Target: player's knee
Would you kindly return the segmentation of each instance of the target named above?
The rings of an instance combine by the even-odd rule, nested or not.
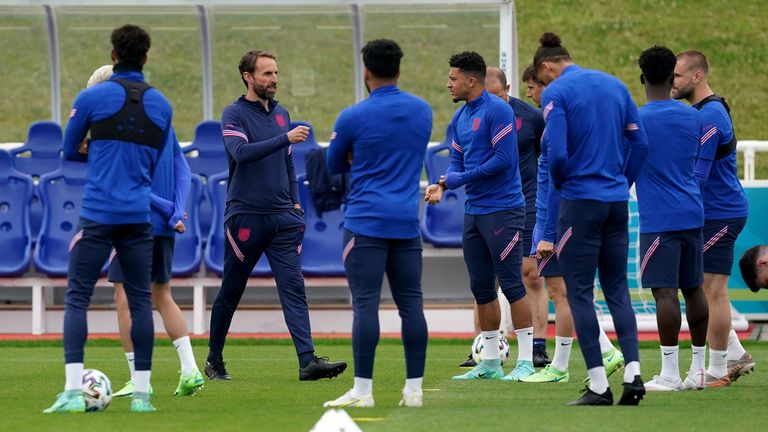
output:
[[[495,288],[489,289],[481,289],[473,287],[472,291],[475,301],[477,305],[482,305],[490,303],[497,300],[497,293]]]
[[[567,303],[567,294],[566,296],[565,288],[563,284],[549,284],[549,294],[552,301],[556,304]]]
[[[505,296],[510,304],[514,303],[522,299],[526,296],[526,290],[524,286],[520,285],[521,286],[516,286],[508,288],[502,288],[502,292]]]
[[[652,293],[657,303],[661,302],[670,303],[674,303],[677,299],[677,289],[671,288],[653,288]]]

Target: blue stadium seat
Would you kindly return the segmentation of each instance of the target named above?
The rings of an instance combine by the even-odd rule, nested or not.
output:
[[[345,272],[342,260],[343,244],[343,232],[344,220],[343,209],[322,212],[322,216],[318,216],[311,198],[309,187],[305,182],[305,176],[299,176],[298,181],[299,198],[305,211],[305,222],[306,226],[302,248],[302,265],[303,273],[308,276],[344,276]]]
[[[186,211],[189,218],[184,221],[186,229],[184,233],[176,236],[173,259],[172,274],[175,276],[189,276],[199,271],[200,266],[202,259],[202,240],[199,221],[199,206],[197,205],[203,192],[203,184],[200,177],[193,174],[189,195],[187,200]]]
[[[22,146],[11,150],[11,158],[13,166],[16,170],[29,175],[36,179],[45,174],[59,169],[62,160],[61,153],[63,140],[61,127],[57,123],[46,121],[34,123],[30,126],[26,143]],[[39,231],[43,215],[43,211],[39,196],[39,187],[33,186],[32,202],[29,214],[31,234],[34,242]]]
[[[209,177],[228,169],[228,163],[225,149],[222,138],[221,125],[220,121],[204,121],[197,125],[193,142],[183,149],[192,173],[199,175],[206,184]],[[213,217],[211,199],[206,188],[203,192],[199,201],[200,206],[199,217],[202,238],[207,240]]]
[[[0,251],[0,276],[6,277],[19,276],[29,269],[31,257],[31,236],[28,216],[30,202],[32,198],[33,182],[32,177],[14,169],[11,164],[11,156],[6,152],[0,149]]]
[[[33,257],[33,262],[37,270],[49,276],[58,277],[67,275],[70,242],[75,234],[80,216],[83,192],[86,181],[86,164],[64,160],[60,169],[42,176],[39,183],[41,200],[43,205],[43,220]]]
[[[463,227],[465,197],[465,189],[463,187],[458,189],[445,191],[441,202],[434,206],[425,205],[421,224],[421,229],[424,240],[436,247],[460,247]],[[443,144],[428,148],[426,153],[425,166],[428,178],[431,184],[437,182],[440,176],[445,173],[450,163],[450,136]]]
[[[291,146],[292,155],[294,166],[296,177],[306,174],[306,162],[305,158],[307,154],[314,150],[320,149],[320,147],[315,138],[314,129],[309,123],[301,121],[292,121],[290,125],[292,129],[298,126],[306,126],[310,128],[310,133],[306,141],[302,143],[295,144]]]
[[[224,211],[226,200],[226,193],[228,178],[228,171],[224,171],[209,177],[207,182],[208,194],[211,198],[213,206],[213,216],[211,222],[211,228],[208,236],[204,254],[204,261],[207,270],[219,275],[223,274],[224,250],[225,234],[223,225],[224,221]]]

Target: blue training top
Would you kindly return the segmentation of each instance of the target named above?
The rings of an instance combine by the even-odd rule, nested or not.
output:
[[[697,170],[702,188],[705,216],[706,220],[734,219],[748,217],[748,203],[737,173],[736,151],[721,159],[713,161],[718,145],[728,145],[733,138],[734,132],[731,120],[723,105],[717,102],[710,102],[700,108],[704,128],[702,132],[702,145]],[[693,107],[699,108],[698,104]]]
[[[143,73],[135,71],[115,72],[109,80],[81,91],[76,97],[64,135],[63,150],[66,159],[87,162],[87,176],[81,212],[82,217],[101,224],[129,224],[150,222],[150,199],[153,171],[161,168],[159,164],[171,164],[170,160],[160,162],[160,156],[166,144],[171,125],[172,115],[171,105],[161,92],[153,88],[148,89],[143,96],[144,110],[149,120],[163,130],[163,144],[159,149],[127,141],[115,140],[92,140],[89,145],[87,157],[78,153],[78,149],[93,122],[109,118],[121,110],[126,98],[125,87],[111,80],[120,79],[144,81]]]
[[[176,234],[174,227],[178,221],[182,220],[191,182],[191,171],[177,139],[175,132],[171,127],[168,142],[160,156],[160,161],[152,179],[152,205],[151,220],[153,227],[153,235],[172,237]]]
[[[450,164],[446,174],[446,188],[453,189],[466,185],[465,213],[475,215],[489,214],[499,211],[525,207],[525,202],[522,190],[518,160],[517,140],[515,114],[509,104],[483,90],[482,94],[474,100],[468,102],[456,111],[452,121],[453,135]]]
[[[638,175],[647,152],[647,139],[640,125],[636,107],[623,83],[613,76],[600,71],[583,69],[575,65],[568,65],[560,76],[545,88],[542,95],[543,114],[546,122],[549,145],[548,159],[554,187],[560,189],[562,198],[573,200],[593,200],[605,202],[627,201],[629,197],[629,188]]]
[[[261,214],[278,213],[292,210],[295,203],[299,204],[297,183],[287,133],[290,129],[290,118],[287,111],[273,99],[268,101],[269,110],[260,102],[249,101],[243,96],[222,111],[222,134],[228,157],[229,171],[225,220],[236,214]]]
[[[424,158],[432,127],[432,114],[430,106],[420,98],[399,90],[394,84],[375,89],[367,99],[343,110],[336,121],[327,154],[327,167],[331,174],[350,172],[350,186],[345,213],[345,228],[356,233],[373,237],[406,239],[420,236],[419,221],[419,205],[421,198],[419,186]],[[351,167],[347,157],[351,151],[352,159]]]
[[[636,183],[641,233],[653,233],[692,229],[702,227],[704,223],[704,215],[701,195],[694,171],[698,153],[702,123],[700,114],[697,110],[672,99],[660,101],[651,101],[639,109],[640,118],[649,143],[648,155]]]
[[[509,96],[509,103],[513,110],[515,115],[520,175],[522,186],[522,192],[525,198],[526,208],[526,214],[534,213],[536,209],[535,204],[537,192],[537,159],[541,151],[540,142],[544,127],[544,122],[541,111],[519,99]]]
[[[560,195],[559,191],[551,187],[551,183],[547,152],[549,145],[546,129],[541,137],[541,154],[539,158],[537,178],[538,181],[536,199],[536,230],[540,230],[541,238],[534,239],[533,249],[537,246],[537,240],[543,240],[551,243],[555,243],[557,239],[557,221],[559,213]]]

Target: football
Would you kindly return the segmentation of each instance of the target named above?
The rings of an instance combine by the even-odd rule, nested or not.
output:
[[[92,369],[87,369],[83,371],[82,384],[82,389],[86,407],[86,411],[90,412],[101,411],[107,408],[111,401],[112,397],[112,390],[110,381],[104,373],[98,370]]]
[[[483,351],[483,343],[482,334],[478,334],[474,340],[472,346],[472,357],[475,362],[479,364],[483,357],[482,355]],[[510,352],[509,344],[505,336],[501,334],[499,340],[500,359],[502,366],[509,358]]]

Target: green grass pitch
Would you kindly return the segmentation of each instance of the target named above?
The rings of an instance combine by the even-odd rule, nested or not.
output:
[[[654,431],[659,430],[746,431],[765,430],[764,403],[768,381],[768,344],[749,343],[745,346],[757,360],[757,370],[728,388],[669,394],[648,394],[639,407],[567,407],[565,403],[578,397],[585,371],[580,351],[574,347],[571,363],[571,381],[566,384],[540,384],[489,382],[452,382],[450,376],[462,372],[456,366],[466,355],[471,341],[435,340],[430,342],[425,380],[424,408],[419,409],[397,408],[404,377],[404,361],[400,341],[385,339],[378,347],[374,381],[375,408],[347,410],[364,431],[438,431],[517,430],[568,431],[589,430]],[[178,359],[168,340],[158,340],[156,344],[152,380],[155,393],[153,401],[158,413],[137,415],[129,413],[129,399],[114,399],[106,411],[98,413],[45,415],[40,412],[49,406],[63,387],[63,352],[59,342],[7,342],[0,344],[0,360],[6,377],[0,389],[0,431],[96,430],[123,431],[308,431],[323,413],[322,402],[340,395],[352,386],[352,369],[337,379],[314,382],[298,382],[295,354],[289,341],[250,340],[230,341],[225,352],[228,367],[235,380],[229,382],[208,382],[197,396],[190,398],[172,397],[177,382]],[[127,379],[127,366],[117,341],[91,341],[86,351],[86,367],[101,369],[111,378],[114,391]],[[643,378],[648,379],[661,368],[657,344],[644,342],[640,344]],[[320,340],[317,354],[351,360],[352,353],[350,341]],[[680,357],[681,374],[690,362],[690,349],[683,344]],[[204,341],[195,341],[195,352],[199,365],[204,361],[206,352]],[[616,399],[621,390],[621,370],[610,379]],[[513,344],[511,356],[517,355]]]

